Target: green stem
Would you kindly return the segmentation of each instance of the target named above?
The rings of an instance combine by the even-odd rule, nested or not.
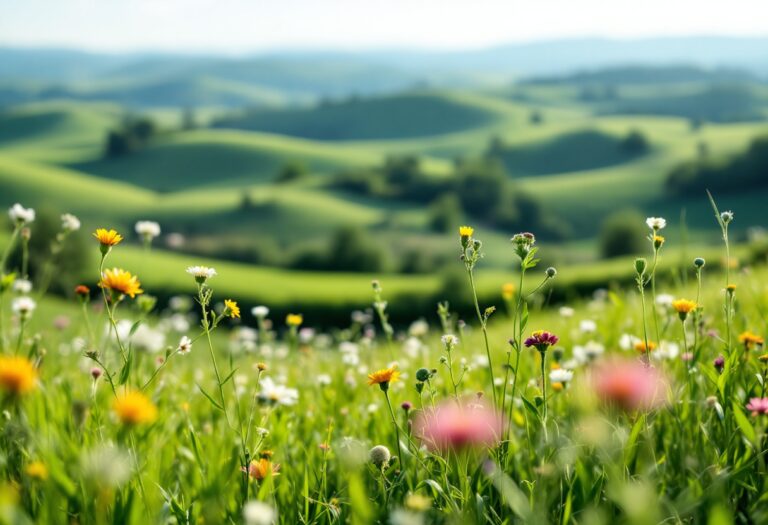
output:
[[[489,372],[491,380],[491,386],[494,402],[494,406],[498,406],[497,395],[490,348],[487,331],[486,323],[481,313],[472,269],[468,267],[467,270],[472,291],[475,309],[483,334],[485,347],[488,360]]]
[[[12,233],[7,246],[0,261],[0,274],[5,274],[5,272],[7,261],[14,246],[20,232],[22,226],[18,225],[14,229]]]
[[[383,390],[387,404],[395,430],[396,442],[396,449],[400,460],[401,466],[404,459],[402,453],[400,445],[400,439],[399,426],[397,423],[395,415],[388,394],[388,390]]]

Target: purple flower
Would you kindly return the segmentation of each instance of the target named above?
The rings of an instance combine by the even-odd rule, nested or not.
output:
[[[401,404],[401,408],[405,411],[407,412],[412,409],[413,406],[411,402],[407,401],[405,401]]]
[[[721,355],[716,358],[715,359],[713,363],[714,367],[716,368],[718,372],[722,372],[722,371],[724,367],[725,361],[724,357]]]
[[[560,339],[554,334],[543,330],[539,330],[534,332],[524,341],[525,347],[534,347],[541,352],[545,352],[549,346],[555,345]]]
[[[761,414],[764,415],[768,414],[768,398],[752,398],[746,407],[752,414],[752,416],[756,416]]]

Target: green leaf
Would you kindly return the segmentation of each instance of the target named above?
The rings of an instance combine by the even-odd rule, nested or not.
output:
[[[521,398],[525,406],[528,410],[530,412],[538,419],[540,417],[539,414],[537,407],[523,396],[521,394]]]
[[[624,464],[627,465],[633,463],[637,450],[636,446],[645,421],[645,416],[641,415],[637,420],[633,426],[624,450]]]
[[[133,360],[133,352],[129,350],[128,356],[126,361],[121,369],[119,378],[118,383],[121,385],[125,384],[128,381]]]
[[[733,406],[733,410],[735,421],[746,438],[752,445],[757,446],[757,439],[756,432],[749,420],[742,411],[738,404],[734,401]]]
[[[201,393],[210,401],[213,406],[222,411],[224,411],[224,408],[216,401],[198,384],[197,385],[197,386]]]

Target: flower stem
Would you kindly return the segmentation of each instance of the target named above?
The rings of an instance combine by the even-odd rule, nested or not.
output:
[[[472,269],[468,267],[467,271],[473,296],[474,304],[477,316],[480,323],[483,334],[485,347],[488,360],[490,379],[491,377],[491,388],[494,402],[494,406],[498,406],[496,387],[492,361],[486,323],[481,313]]]

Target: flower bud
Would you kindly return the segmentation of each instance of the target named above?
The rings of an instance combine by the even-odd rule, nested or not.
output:
[[[643,275],[647,267],[647,263],[646,259],[642,258],[639,258],[635,259],[635,269],[637,274],[639,275]]]
[[[546,270],[546,276],[551,279],[552,278],[553,278],[557,275],[557,271],[555,267],[548,267]]]
[[[694,259],[694,266],[699,269],[705,266],[706,262],[704,258],[698,257]]]

